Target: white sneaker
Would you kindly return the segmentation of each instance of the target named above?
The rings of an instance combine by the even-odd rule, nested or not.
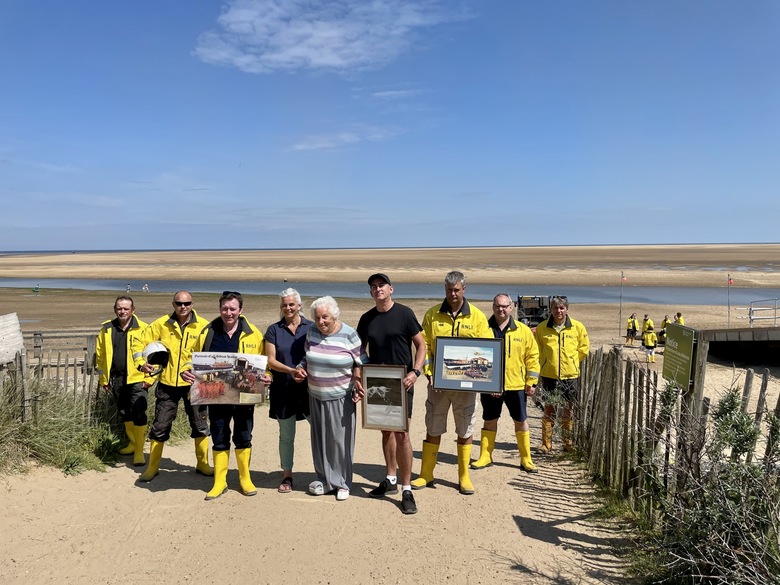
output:
[[[337,501],[343,501],[348,499],[350,495],[349,489],[345,488],[339,488],[337,492],[336,497]]]
[[[312,495],[319,496],[324,495],[324,487],[322,482],[318,480],[309,483],[308,491]]]

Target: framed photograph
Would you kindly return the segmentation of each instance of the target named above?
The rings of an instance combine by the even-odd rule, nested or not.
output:
[[[503,339],[486,338],[438,337],[435,338],[433,388],[439,390],[449,390],[491,393],[501,393],[503,389],[503,360],[504,356]]]
[[[209,352],[194,352],[192,356],[192,371],[196,378],[190,390],[190,400],[193,405],[226,404],[244,405],[261,404],[265,401],[266,388],[260,379],[267,367],[267,356],[254,354]]]
[[[408,431],[408,421],[407,392],[403,389],[402,381],[406,374],[406,366],[376,365],[364,365],[363,370],[363,376],[362,381],[365,392],[362,402],[363,428],[390,431]]]

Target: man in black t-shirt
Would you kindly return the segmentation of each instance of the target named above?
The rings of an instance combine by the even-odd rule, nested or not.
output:
[[[408,395],[408,417],[411,419],[414,384],[420,375],[426,357],[426,346],[419,322],[411,309],[392,300],[393,287],[390,280],[385,274],[377,273],[368,278],[370,292],[376,306],[361,316],[357,329],[362,342],[363,353],[368,355],[367,364],[406,365],[407,373],[401,382]],[[382,430],[382,443],[388,476],[369,495],[376,498],[398,491],[398,479],[396,469],[400,472],[402,491],[401,509],[404,514],[414,514],[417,510],[411,488],[412,450],[408,432],[388,431]],[[414,344],[414,360],[411,349]]]

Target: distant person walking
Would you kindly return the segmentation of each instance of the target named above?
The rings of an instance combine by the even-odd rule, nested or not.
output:
[[[646,351],[646,359],[647,363],[655,363],[655,348],[656,350],[658,340],[655,332],[652,326],[649,326],[643,335],[643,345]]]
[[[654,327],[654,323],[652,319],[650,318],[648,314],[645,314],[644,317],[642,325],[642,336],[647,331],[648,327]]]
[[[638,330],[638,321],[636,317],[636,313],[632,313],[630,317],[627,320],[626,341],[626,345],[633,346],[635,341]]]
[[[587,358],[590,347],[588,334],[584,325],[568,316],[569,301],[562,297],[553,297],[550,304],[551,317],[538,325],[535,333],[540,355],[540,375],[539,384],[544,402],[544,415],[542,421],[542,441],[539,451],[546,454],[552,450],[552,439],[554,423],[558,408],[562,409],[561,425],[564,450],[573,451],[572,433],[573,429],[572,412],[579,398],[581,363]]]
[[[148,283],[144,283],[143,288],[142,286],[142,291],[145,292],[149,292],[149,287]]]
[[[658,343],[665,343],[667,327],[672,321],[667,313],[662,321],[661,328],[658,333]]]
[[[131,290],[131,285],[129,282],[126,286],[126,293],[128,293],[129,294]]]
[[[116,317],[103,323],[96,342],[96,365],[98,370],[100,387],[113,394],[119,415],[123,423],[129,443],[118,451],[121,455],[133,455],[133,465],[140,466],[145,464],[144,452],[147,424],[148,389],[153,380],[134,366],[132,348],[148,325],[136,317],[133,299],[127,296],[119,296],[115,301],[113,309]]]

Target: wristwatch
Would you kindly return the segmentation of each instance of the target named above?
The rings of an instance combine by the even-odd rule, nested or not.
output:
[[[412,372],[414,372],[418,378],[421,376],[421,371],[417,369],[412,369]]]

